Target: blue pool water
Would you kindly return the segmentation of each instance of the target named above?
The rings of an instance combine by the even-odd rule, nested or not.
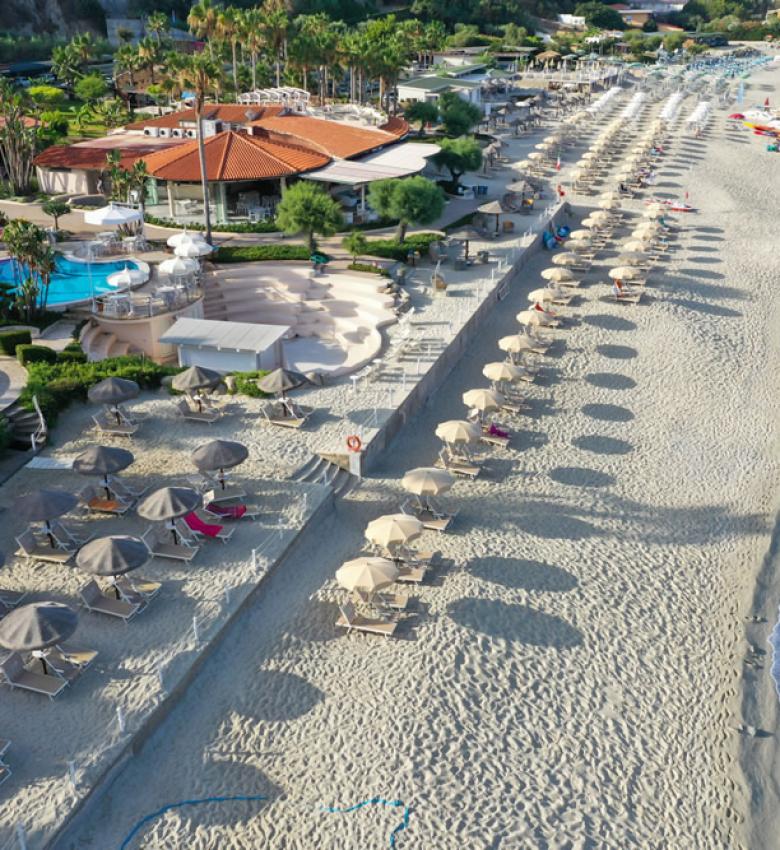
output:
[[[136,263],[124,260],[107,262],[91,262],[91,282],[87,263],[69,259],[61,254],[56,254],[55,269],[49,288],[48,305],[51,307],[77,301],[89,300],[93,295],[97,295],[116,290],[107,281],[108,276],[123,269],[127,266],[132,269],[138,268]],[[0,281],[12,283],[22,278],[19,274],[15,277],[14,270],[15,260],[0,260]]]

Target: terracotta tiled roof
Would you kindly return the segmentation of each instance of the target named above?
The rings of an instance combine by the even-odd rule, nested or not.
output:
[[[146,157],[151,153],[161,152],[161,145],[157,144],[142,145],[138,144],[126,148],[72,145],[57,145],[47,148],[34,159],[34,165],[51,168],[67,168],[91,170],[104,170],[107,166],[107,155],[113,148],[120,151],[120,166],[130,168],[135,161]],[[173,145],[165,148],[166,153],[170,151],[172,147],[177,148],[181,145],[180,141]]]
[[[298,143],[306,143],[323,151],[333,157],[348,158],[371,151],[397,141],[399,137],[394,133],[375,128],[360,127],[337,121],[294,114],[287,114],[273,117],[263,117],[251,123],[251,127],[273,130],[295,138]]]
[[[244,124],[251,120],[255,120],[264,116],[277,116],[282,110],[282,105],[262,106],[235,104],[205,104],[203,117],[208,120],[219,120],[235,124]],[[142,130],[146,127],[164,127],[171,128],[178,127],[183,123],[194,124],[196,120],[194,107],[184,110],[173,112],[163,116],[151,117],[126,125],[125,130]]]
[[[392,134],[399,138],[400,138],[408,134],[410,129],[409,124],[405,119],[399,116],[395,116],[388,119],[388,120],[385,124],[381,125],[379,129]]]
[[[22,122],[25,127],[36,127],[40,123],[38,119],[32,117],[26,116],[22,116]],[[4,127],[6,123],[5,118],[0,117],[0,128]]]
[[[227,131],[206,139],[204,143],[207,175],[210,181],[225,181],[260,180],[292,175],[324,166],[331,160],[327,155],[302,145],[281,141],[262,131],[257,135]],[[172,148],[144,157],[149,173],[158,178],[178,182],[196,182],[200,180],[200,171],[197,140],[193,140]]]

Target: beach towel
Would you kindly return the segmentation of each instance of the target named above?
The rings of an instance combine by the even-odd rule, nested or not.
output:
[[[201,519],[193,512],[184,516],[185,522],[190,529],[211,538],[217,537],[224,527],[220,525],[207,523]]]
[[[492,436],[503,438],[509,438],[509,433],[499,428],[495,423],[491,423],[488,433]]]

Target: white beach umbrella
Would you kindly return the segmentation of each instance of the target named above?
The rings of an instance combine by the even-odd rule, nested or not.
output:
[[[84,213],[84,219],[87,224],[103,227],[117,227],[141,221],[142,217],[141,211],[110,203],[109,205],[94,210],[90,210]]]
[[[648,245],[647,241],[637,239],[635,240],[631,240],[627,242],[623,245],[623,250],[627,252],[643,252],[648,249]]]
[[[549,268],[542,271],[541,276],[544,280],[559,282],[567,282],[575,280],[574,276],[567,268]]]
[[[589,215],[589,219],[597,223],[602,224],[607,222],[610,220],[610,216],[608,212],[604,210],[598,210],[593,212]]]
[[[516,167],[522,170],[527,170],[532,166],[532,162],[527,159],[520,161],[516,163]]]
[[[586,229],[580,229],[570,232],[570,239],[576,240],[581,239],[585,239],[590,240],[592,236],[591,231]]]
[[[581,258],[577,257],[575,253],[568,252],[553,255],[552,260],[553,264],[560,266],[576,266],[582,262]]]
[[[403,478],[401,483],[404,490],[418,496],[434,496],[439,495],[450,490],[456,481],[454,475],[448,471],[432,467],[420,467],[407,471]]]
[[[166,243],[169,247],[174,248],[178,246],[183,241],[191,241],[195,238],[199,238],[199,234],[196,232],[189,232],[185,227],[183,230],[169,237]]]
[[[214,248],[204,241],[198,240],[183,240],[175,247],[174,252],[177,257],[193,259],[203,257],[213,252]]]
[[[423,525],[416,517],[402,513],[384,515],[368,523],[365,532],[366,539],[370,542],[386,549],[409,542],[421,536],[423,532]]]
[[[611,200],[606,199],[599,201],[598,206],[601,210],[617,210],[621,208],[621,204],[620,201],[609,199]]]
[[[378,557],[362,557],[345,562],[336,572],[336,577],[338,584],[350,591],[361,591],[367,593],[373,593],[392,584],[397,580],[399,573],[398,567],[392,560]]]
[[[199,264],[196,260],[180,257],[176,257],[165,260],[159,264],[158,269],[161,273],[173,276],[185,276],[197,272],[200,268]]]
[[[542,153],[534,151],[527,155],[527,159],[532,162],[541,161],[544,157]]]
[[[613,190],[602,193],[598,198],[602,201],[620,201],[621,197],[619,193]]]
[[[617,262],[623,265],[630,266],[639,266],[648,262],[648,258],[645,253],[637,251],[626,251],[617,256]]]
[[[498,342],[498,346],[501,350],[511,354],[518,354],[533,351],[539,344],[525,334],[516,334],[501,338]]]
[[[464,393],[462,397],[463,402],[467,407],[475,409],[481,412],[488,412],[500,409],[501,404],[504,402],[503,396],[488,389],[479,388],[470,390]]]
[[[114,272],[107,277],[107,283],[113,287],[122,288],[130,288],[145,283],[149,278],[149,273],[139,268],[131,268],[126,264],[124,269],[118,272]]]
[[[550,323],[551,319],[544,312],[534,309],[520,311],[516,316],[518,323],[527,327],[545,327]]]
[[[591,251],[593,247],[591,241],[587,239],[579,239],[575,240],[571,240],[567,243],[567,247],[574,252],[586,252]]]
[[[553,301],[558,295],[557,291],[550,288],[542,288],[531,291],[528,295],[528,301],[532,303],[540,303],[542,304]]]
[[[479,425],[463,420],[450,420],[439,424],[435,431],[435,435],[444,442],[450,444],[468,444],[476,442],[481,437],[481,430]]]
[[[483,375],[490,380],[494,382],[516,382],[522,379],[525,374],[524,370],[512,364],[505,361],[488,363],[483,368]]]
[[[608,274],[610,278],[622,280],[636,280],[644,277],[644,273],[641,271],[635,268],[627,266],[619,266],[609,270]]]

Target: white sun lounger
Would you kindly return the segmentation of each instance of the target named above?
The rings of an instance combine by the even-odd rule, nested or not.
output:
[[[350,631],[355,630],[389,637],[393,635],[397,627],[397,623],[380,618],[370,618],[359,615],[351,603],[346,603],[343,605],[339,605],[340,616],[335,625],[339,628],[344,628]]]

